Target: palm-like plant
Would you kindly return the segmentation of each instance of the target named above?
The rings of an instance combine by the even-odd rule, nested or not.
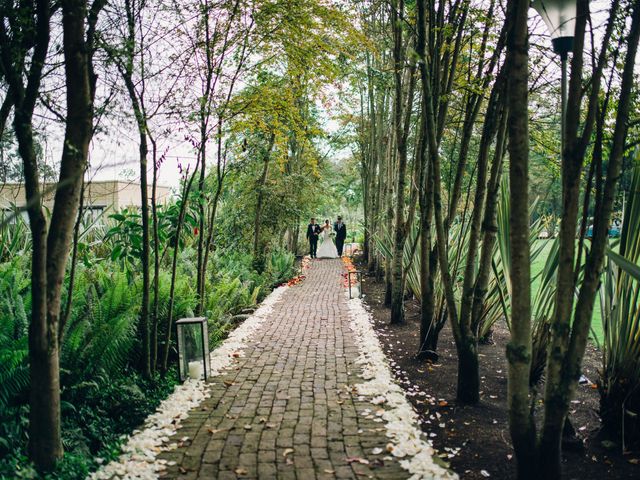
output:
[[[31,246],[31,236],[27,225],[17,209],[13,211],[9,212],[0,209],[0,262],[6,262],[29,251]]]
[[[286,250],[281,248],[274,248],[270,253],[267,259],[267,264],[266,269],[271,277],[274,286],[279,284],[287,280],[293,276],[295,263],[295,256]]]
[[[632,173],[631,194],[624,216],[618,254],[611,247],[607,251],[607,260],[600,290],[600,305],[604,330],[603,353],[603,362],[599,383],[601,415],[605,428],[612,432],[624,432],[625,421],[640,416],[640,212],[640,167],[636,167]],[[640,427],[636,424],[635,431],[627,427],[623,441],[640,441]]]
[[[541,272],[537,273],[532,280],[539,280],[540,284],[533,298],[532,312],[533,316],[532,323],[532,361],[530,375],[530,385],[537,385],[543,374],[546,360],[546,349],[549,336],[549,321],[553,312],[555,295],[555,282],[558,264],[558,238],[541,242],[537,240],[543,228],[542,220],[538,219],[532,222],[530,230],[530,254],[531,262],[535,262],[544,252],[548,242],[552,242],[545,264]],[[494,275],[490,288],[498,291],[503,315],[506,320],[507,326],[510,326],[511,306],[511,282],[509,274],[511,262],[511,252],[509,238],[509,217],[510,213],[509,196],[509,184],[504,180],[501,189],[501,195],[497,218],[498,231],[497,236],[497,251],[494,257],[493,269]],[[529,212],[533,213],[537,202],[533,202]],[[490,306],[490,296],[486,304]],[[486,330],[486,325],[480,326]],[[494,320],[494,316],[488,320]]]
[[[470,223],[467,218],[452,224],[449,230],[448,256],[454,282],[453,287],[457,299],[459,297],[469,240],[469,229]],[[420,230],[419,222],[415,222],[412,226],[403,253],[403,264],[407,289],[416,300],[421,301],[422,297],[420,274],[421,253],[419,240]],[[446,323],[447,319],[446,304],[438,270],[435,274],[434,281],[435,307],[435,317],[430,335],[437,339],[440,332]],[[382,233],[375,244],[380,254],[385,258],[393,258],[393,237],[384,227]]]

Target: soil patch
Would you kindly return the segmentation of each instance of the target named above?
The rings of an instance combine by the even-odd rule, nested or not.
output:
[[[458,406],[455,401],[457,366],[457,357],[452,335],[448,324],[441,332],[438,351],[440,358],[436,365],[414,359],[418,344],[420,305],[412,299],[406,302],[406,322],[402,325],[389,325],[389,309],[384,307],[384,284],[366,276],[364,283],[365,303],[370,307],[374,320],[375,328],[398,382],[402,385],[421,418],[423,430],[429,433],[435,447],[444,455],[452,452],[448,449],[460,449],[459,453],[449,460],[453,469],[464,479],[515,479],[515,467],[508,426],[507,403],[507,366],[504,352],[509,333],[504,324],[496,325],[493,335],[493,343],[479,346],[481,377],[481,403],[476,406]],[[639,451],[622,456],[619,445],[615,450],[605,450],[597,436],[600,430],[598,411],[599,396],[597,391],[589,385],[581,385],[572,404],[570,419],[585,447],[582,452],[564,452],[563,471],[565,479],[640,479]],[[586,350],[583,374],[594,383],[597,379],[597,369],[600,364],[600,353],[591,343]]]

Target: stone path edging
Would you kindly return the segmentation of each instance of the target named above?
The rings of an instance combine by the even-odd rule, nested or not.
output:
[[[435,453],[429,440],[424,438],[424,434],[417,425],[419,420],[413,408],[407,400],[401,387],[394,381],[393,376],[372,324],[372,317],[358,297],[348,301],[351,320],[351,328],[357,340],[359,355],[357,362],[362,368],[361,377],[366,381],[355,386],[359,394],[369,398],[372,405],[385,407],[376,413],[384,420],[390,442],[386,447],[387,452],[401,459],[400,465],[411,474],[410,480],[444,479],[453,480],[458,478],[457,474],[434,462]]]
[[[210,397],[211,384],[204,381],[187,380],[181,385],[176,386],[174,392],[160,404],[156,411],[145,420],[144,429],[133,431],[122,448],[122,455],[116,460],[110,462],[90,475],[88,479],[97,480],[119,479],[126,480],[154,480],[172,462],[157,458],[160,453],[174,450],[179,446],[179,442],[171,442],[170,437],[176,434],[183,420],[189,417],[189,411],[197,407],[206,399]],[[274,306],[280,299],[288,287],[283,286],[276,289],[266,297],[254,314],[233,331],[225,341],[210,354],[211,376],[214,377],[230,366],[234,358],[241,357],[247,341],[271,314]]]

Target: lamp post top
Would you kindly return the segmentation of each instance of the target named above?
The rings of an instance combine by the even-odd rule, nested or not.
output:
[[[573,51],[573,43],[574,39],[577,10],[577,0],[533,0],[531,5],[541,17],[545,23],[552,41],[553,48],[555,53],[559,54],[561,58],[566,59],[569,52]]]

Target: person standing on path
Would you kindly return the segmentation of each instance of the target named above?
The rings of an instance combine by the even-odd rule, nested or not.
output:
[[[346,225],[342,221],[342,217],[338,215],[337,220],[334,224],[334,230],[336,233],[336,245],[339,258],[342,256],[344,243],[347,235],[347,230]]]
[[[329,258],[331,259],[338,258],[338,252],[336,246],[333,241],[331,237],[335,236],[332,230],[329,219],[327,219],[324,224],[321,228],[321,233],[322,243],[319,248],[317,254],[319,258]]]
[[[317,248],[318,244],[318,240],[321,229],[319,225],[316,222],[315,218],[311,218],[307,230],[306,237],[309,242],[310,246],[310,254],[311,258],[316,258]]]

